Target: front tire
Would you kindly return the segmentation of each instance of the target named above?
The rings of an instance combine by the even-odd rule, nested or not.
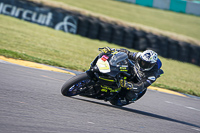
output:
[[[62,95],[67,96],[74,96],[79,94],[83,86],[81,85],[84,85],[84,82],[89,81],[89,78],[86,73],[81,73],[83,74],[80,74],[71,78],[70,80],[66,81],[64,85],[62,87],[61,91]]]

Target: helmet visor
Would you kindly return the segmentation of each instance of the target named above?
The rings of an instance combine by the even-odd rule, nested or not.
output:
[[[143,60],[140,58],[138,59],[138,63],[140,67],[141,68],[145,70],[150,69],[155,65],[155,63],[151,63]]]

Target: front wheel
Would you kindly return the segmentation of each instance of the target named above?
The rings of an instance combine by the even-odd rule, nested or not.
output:
[[[81,73],[83,74],[80,74],[71,78],[70,80],[66,81],[64,85],[62,87],[61,91],[62,95],[67,96],[74,96],[80,94],[82,92],[87,88],[87,84],[91,81],[90,80],[86,73]]]

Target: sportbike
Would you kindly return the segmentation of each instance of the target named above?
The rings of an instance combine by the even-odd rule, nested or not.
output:
[[[69,97],[78,95],[97,99],[108,101],[113,105],[122,106],[130,104],[139,99],[145,94],[147,89],[145,89],[139,93],[138,94],[138,98],[133,101],[128,101],[125,98],[126,94],[130,91],[132,91],[127,88],[123,87],[120,83],[121,79],[125,79],[128,81],[134,78],[135,73],[133,68],[134,66],[134,62],[128,59],[128,55],[126,53],[117,51],[108,51],[105,47],[103,48],[99,48],[100,54],[95,58],[91,64],[90,69],[85,72],[76,76],[73,77],[67,81],[66,81],[61,90],[61,93],[65,96]],[[118,104],[120,99],[120,101],[126,100],[123,104]]]

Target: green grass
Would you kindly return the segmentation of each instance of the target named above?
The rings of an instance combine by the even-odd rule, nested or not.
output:
[[[65,33],[61,31],[57,31],[53,29],[41,26],[27,22],[14,18],[2,15],[0,15],[0,55],[3,55],[9,57],[43,63],[67,68],[81,71],[85,71],[89,68],[90,64],[93,60],[99,53],[98,48],[101,47],[108,46],[112,48],[120,48],[119,46],[96,40],[92,40],[76,35]],[[157,86],[182,92],[195,95],[200,96],[200,81],[199,83],[200,75],[200,67],[190,64],[172,60],[160,57],[163,63],[162,69],[164,70],[165,74],[155,82],[154,86]],[[133,52],[136,50],[128,49]]]
[[[126,22],[139,24],[151,27],[165,31],[179,34],[193,38],[199,41],[200,41],[200,17],[198,16],[191,15],[169,11],[157,9],[155,8],[150,8],[128,3],[116,1],[117,0],[50,0],[48,1],[53,1],[62,2],[69,5],[80,8],[96,13],[121,20]],[[187,37],[183,37],[184,40]]]

